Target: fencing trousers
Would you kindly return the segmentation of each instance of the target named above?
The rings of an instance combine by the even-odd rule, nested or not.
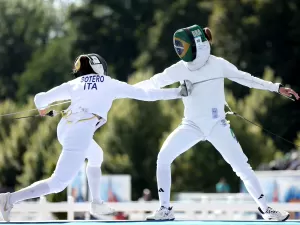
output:
[[[93,136],[96,129],[96,125],[99,119],[95,118],[86,121],[69,123],[66,119],[62,118],[58,126],[57,132],[59,142],[62,144],[63,148],[58,160],[55,170],[50,178],[37,182],[25,188],[11,194],[10,201],[11,204],[24,200],[38,197],[49,194],[63,191],[77,175],[87,157],[88,163],[86,170],[90,189],[93,201],[101,201],[100,194],[100,188],[101,164],[103,160],[103,152],[99,145],[93,140]]]
[[[171,164],[175,158],[186,151],[200,141],[209,141],[219,152],[227,163],[229,163],[236,175],[239,176],[244,183],[249,193],[262,210],[265,211],[267,207],[266,201],[263,195],[261,187],[255,174],[248,162],[247,158],[243,152],[241,147],[234,135],[227,121],[223,119],[219,121],[211,128],[210,132],[206,135],[194,124],[185,123],[181,125],[170,134],[164,143],[158,155],[157,162],[157,177],[159,197],[161,206],[169,207],[171,183]]]

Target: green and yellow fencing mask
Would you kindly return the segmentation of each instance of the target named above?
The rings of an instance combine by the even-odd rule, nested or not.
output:
[[[198,25],[194,25],[189,27],[180,29],[175,32],[173,38],[173,42],[175,50],[177,54],[189,67],[193,64],[192,68],[193,67],[201,67],[205,64],[208,59],[210,55],[210,44],[208,40],[202,27]]]

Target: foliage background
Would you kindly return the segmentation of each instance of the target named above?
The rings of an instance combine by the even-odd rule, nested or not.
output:
[[[34,108],[33,99],[34,94],[46,90],[70,79],[73,60],[79,53],[96,52],[106,59],[109,65],[109,72],[112,77],[133,83],[146,79],[174,63],[178,60],[173,48],[172,37],[176,29],[194,24],[211,27],[213,35],[213,54],[226,58],[240,69],[249,72],[258,77],[291,85],[295,90],[299,91],[300,26],[300,1],[296,0],[232,0],[228,1],[214,0],[102,0],[69,0],[0,0],[0,114]],[[105,174],[128,173],[132,175],[132,192],[133,200],[138,199],[144,188],[149,188],[156,198],[157,192],[155,172],[157,153],[168,134],[180,123],[183,109],[181,101],[163,101],[151,103],[131,100],[117,100],[109,113],[109,122],[95,134],[95,138],[105,151],[105,159],[102,170]],[[41,118],[18,120],[0,116],[0,187],[18,189],[51,175],[61,149],[56,137],[56,128],[59,118]],[[226,92],[227,100],[232,108],[246,117],[290,140],[300,143],[300,109],[298,103],[291,102],[273,93],[257,90],[252,90],[226,80]],[[214,192],[215,183],[222,177],[226,177],[233,191],[238,191],[239,180],[213,147],[208,143],[200,143],[174,161],[172,169],[173,179],[172,191],[187,191]],[[281,156],[295,147],[271,136],[237,117],[228,116],[233,129],[253,167]],[[54,196],[48,196],[50,200],[59,201],[66,197],[64,193]]]

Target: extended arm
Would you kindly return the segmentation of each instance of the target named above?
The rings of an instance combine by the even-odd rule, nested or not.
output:
[[[37,109],[42,110],[46,108],[52,103],[56,101],[67,100],[71,98],[69,90],[69,84],[67,83],[65,83],[52,89],[46,92],[42,92],[37,94],[34,98],[35,106],[36,104]]]
[[[274,92],[278,92],[280,94],[289,98],[293,96],[298,100],[299,99],[299,95],[293,90],[285,87],[279,83],[274,83],[255,77],[250,74],[243,71],[238,70],[234,65],[223,59],[221,59],[225,77],[226,77],[231,80],[248,87],[250,88],[254,88],[258,89],[267,90]]]
[[[277,92],[279,91],[280,83],[271,83],[273,82],[263,80],[259,78],[255,77],[248,73],[237,69],[234,65],[223,59],[220,60],[222,60],[222,64],[225,77],[226,77],[231,80],[240,84],[248,87],[251,88],[266,90]]]
[[[115,84],[116,88],[115,87],[116,93],[116,98],[120,99],[121,98],[128,98],[145,101],[168,100],[181,98],[180,93],[180,88],[157,89],[151,89],[147,88],[145,89],[130,85],[124,82],[122,82],[115,80]]]
[[[134,86],[142,88],[154,88],[158,89],[177,82],[185,80],[184,79],[184,72],[181,71],[182,67],[181,66],[181,62],[179,62],[167,68],[161,73],[159,73],[155,75],[149,79],[138,83],[134,85]]]

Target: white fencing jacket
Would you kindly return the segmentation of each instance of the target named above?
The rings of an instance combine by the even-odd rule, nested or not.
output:
[[[48,91],[37,94],[34,99],[35,104],[38,109],[45,109],[53,102],[71,99],[71,104],[69,108],[72,113],[81,112],[93,113],[101,117],[106,121],[108,112],[112,106],[112,102],[116,99],[127,98],[135,99],[145,101],[150,101],[165,100],[181,98],[180,94],[180,88],[156,89],[144,89],[130,85],[124,82],[119,81],[108,76],[96,74],[90,74],[79,77],[54,88]]]
[[[222,58],[211,55],[205,65],[199,69],[191,71],[184,64],[182,60],[173,65],[165,69],[162,73],[158,73],[148,80],[137,83],[135,86],[146,88],[159,88],[178,82],[183,83],[184,80],[189,80],[194,84],[191,95],[183,99],[184,107],[184,119],[187,120],[195,122],[193,123],[203,122],[211,120],[217,120],[221,118],[225,118],[225,113],[224,106],[226,102],[225,100],[224,85],[224,77],[248,87],[253,88],[277,92],[279,88],[279,83],[274,84],[274,83],[251,76],[251,74],[238,70],[234,65]]]

